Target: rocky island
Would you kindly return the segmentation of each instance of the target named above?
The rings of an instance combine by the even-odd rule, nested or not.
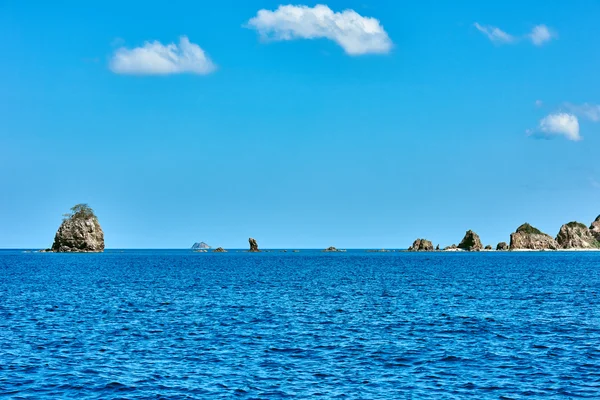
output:
[[[249,238],[249,245],[250,247],[249,252],[260,252],[258,245],[256,240],[252,238]]]
[[[193,250],[207,250],[211,248],[209,245],[204,242],[195,243],[194,244],[191,248]]]
[[[411,247],[409,247],[408,251],[412,252],[429,251],[433,251],[434,247],[431,241],[424,239],[419,238],[414,241]]]
[[[556,241],[560,249],[600,249],[600,243],[597,238],[593,235],[591,230],[587,226],[582,223],[573,221],[562,226],[556,238]]]
[[[104,240],[104,234],[96,216],[91,208],[86,204],[78,204],[71,208],[71,212],[64,215],[64,219],[55,236],[53,244],[51,248],[46,250],[52,252],[103,252],[105,247]]]
[[[525,223],[518,227],[516,231],[510,235],[510,250],[554,250],[558,249],[558,244],[551,236],[542,232],[528,223]]]
[[[479,251],[483,249],[483,246],[481,242],[480,238],[476,233],[471,230],[468,230],[465,235],[461,242],[459,243],[458,248],[467,251]]]

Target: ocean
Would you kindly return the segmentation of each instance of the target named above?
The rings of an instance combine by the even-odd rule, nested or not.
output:
[[[306,250],[296,253],[197,253],[187,250],[107,251],[102,254],[45,254],[6,250],[0,252],[0,397],[20,399],[160,399],[246,398],[251,399],[306,398],[384,399],[443,399],[600,398],[600,252],[481,253],[369,253],[359,249],[337,254]]]

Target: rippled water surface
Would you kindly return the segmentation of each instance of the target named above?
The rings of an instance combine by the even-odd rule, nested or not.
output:
[[[334,254],[306,251],[299,253],[194,253],[186,251],[113,251],[102,254],[45,254],[0,251],[0,396],[15,398],[166,398],[173,399],[216,398],[382,398],[480,399],[539,398],[600,398],[600,253],[527,253],[429,254],[348,252]]]

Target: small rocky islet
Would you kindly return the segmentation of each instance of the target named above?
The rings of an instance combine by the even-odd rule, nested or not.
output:
[[[71,253],[103,252],[105,247],[104,238],[104,233],[94,212],[87,204],[77,204],[71,208],[71,212],[63,215],[64,218],[55,235],[52,247],[41,252]]]

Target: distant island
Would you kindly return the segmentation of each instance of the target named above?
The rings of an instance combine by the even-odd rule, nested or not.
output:
[[[526,222],[518,227],[515,232],[510,235],[510,246],[505,242],[498,243],[495,251],[536,251],[559,250],[600,250],[600,214],[589,226],[575,221],[562,225],[555,239]],[[474,231],[468,230],[458,246],[454,244],[443,249],[443,251],[492,251],[492,245],[483,246],[480,237]],[[434,250],[432,242],[428,240],[419,238],[415,240],[408,250],[412,252],[437,251],[439,246]]]
[[[510,244],[503,242],[497,243],[495,251],[537,251],[560,250],[591,250],[600,251],[600,215],[588,226],[580,222],[572,221],[561,226],[559,232],[555,238],[545,233],[528,223],[521,224],[510,236]],[[94,212],[87,204],[82,203],[72,207],[69,213],[63,215],[63,220],[55,235],[52,247],[39,252],[77,253],[86,252],[103,252],[105,247],[104,240],[104,233]],[[439,244],[434,247],[433,242],[423,238],[416,239],[407,251],[411,252],[460,251],[474,252],[481,251],[493,251],[493,247],[489,244],[484,246],[479,235],[472,230],[468,230],[458,245],[453,244],[441,250]],[[204,242],[197,242],[190,248],[197,252],[206,252],[212,247]],[[252,238],[248,238],[249,252],[254,253],[260,252],[257,241]],[[326,252],[345,252],[332,246],[322,251]],[[227,252],[221,246],[212,251],[218,253]],[[378,252],[387,252],[383,249]]]

